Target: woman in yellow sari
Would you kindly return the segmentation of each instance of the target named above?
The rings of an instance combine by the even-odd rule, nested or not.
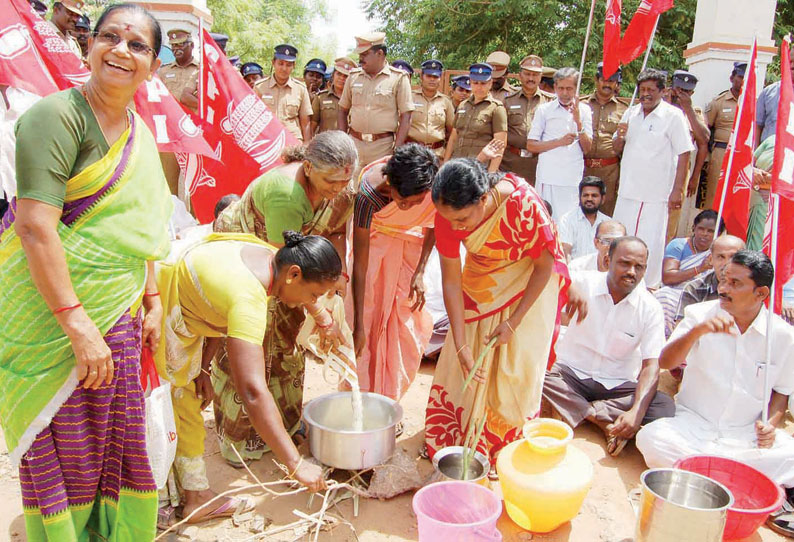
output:
[[[146,453],[143,394],[140,383],[140,345],[158,346],[162,309],[154,280],[152,262],[167,255],[169,244],[167,225],[171,212],[171,201],[154,138],[140,117],[128,109],[137,88],[158,70],[161,28],[153,16],[137,5],[121,4],[106,8],[89,40],[88,59],[93,71],[84,86],[46,96],[23,115],[17,125],[16,167],[19,193],[0,223],[0,268],[5,286],[0,297],[0,389],[0,417],[12,463],[18,464],[28,541],[153,540],[155,533],[157,493]]]
[[[478,371],[474,380],[487,383],[484,432],[477,448],[493,461],[501,448],[521,436],[521,428],[526,420],[536,416],[539,410],[544,374],[549,360],[559,312],[568,284],[564,253],[549,214],[535,190],[521,179],[512,175],[488,174],[480,163],[469,159],[457,159],[444,164],[432,185],[432,196],[437,212],[435,222],[436,242],[441,260],[443,293],[451,329],[440,355],[426,411],[425,443],[430,456],[445,446],[461,445],[470,420],[474,386],[462,391],[464,379],[473,368],[474,361],[493,337],[497,346],[486,355],[491,357],[489,374]],[[466,261],[462,272],[459,256],[461,243],[467,250]]]

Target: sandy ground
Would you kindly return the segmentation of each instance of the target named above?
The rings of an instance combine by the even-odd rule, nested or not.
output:
[[[503,513],[498,525],[506,542],[542,541],[547,542],[630,542],[633,538],[635,519],[627,493],[638,486],[640,475],[645,468],[642,458],[631,443],[617,460],[604,453],[602,434],[588,425],[576,430],[573,445],[584,451],[593,462],[595,469],[594,483],[578,516],[552,533],[542,535],[523,532]],[[321,533],[319,540],[336,542],[369,541],[414,541],[418,538],[416,520],[411,507],[411,493],[386,501],[362,500],[358,517],[354,517],[352,502],[348,499],[330,511],[351,522],[355,532],[347,525],[340,524],[330,531]],[[219,542],[251,540],[308,540],[312,538],[290,531],[268,538],[255,536],[255,520],[249,520],[237,527],[228,518],[192,528],[180,534],[169,534],[161,540],[180,542],[184,540]],[[17,473],[10,468],[5,448],[0,450],[0,500],[3,512],[0,516],[0,540],[22,541],[26,540]],[[411,457],[417,457],[422,441],[425,405],[432,379],[433,364],[422,365],[420,374],[402,403],[405,410],[405,431],[398,443]],[[309,513],[319,510],[320,500],[315,498],[310,508],[305,494],[275,498],[253,491],[247,493],[256,503],[256,512],[273,528],[291,523],[298,519],[292,512],[297,509]],[[207,456],[211,484],[216,492],[255,483],[246,472],[229,467],[219,455],[209,411],[204,415],[208,425]],[[320,368],[311,362],[306,379],[306,400],[331,391],[332,387],[324,382]],[[252,465],[252,471],[263,481],[276,480],[280,475],[269,455]],[[784,541],[785,539],[763,527],[746,542]],[[417,459],[418,468],[423,475],[429,475],[433,469],[428,461]]]

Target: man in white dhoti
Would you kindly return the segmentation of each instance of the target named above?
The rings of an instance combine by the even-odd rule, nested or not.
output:
[[[629,235],[635,235],[643,239],[648,245],[650,253],[645,281],[650,288],[660,284],[669,210],[681,210],[684,185],[688,172],[688,155],[694,149],[686,119],[681,110],[662,100],[662,93],[666,84],[666,75],[659,70],[646,69],[638,77],[639,104],[633,106],[625,112],[615,133],[614,146],[617,151],[622,153],[619,190],[613,218],[626,226]]]
[[[794,391],[794,329],[776,315],[772,315],[771,326],[767,326],[767,310],[763,303],[769,295],[774,271],[769,258],[760,252],[741,250],[734,255],[719,283],[719,300],[691,305],[685,310],[685,315],[662,352],[659,361],[662,368],[672,369],[688,362],[681,388],[676,398],[676,416],[655,421],[640,430],[636,437],[636,444],[649,467],[671,467],[678,459],[697,454],[722,455],[745,463],[764,473],[776,483],[790,489],[794,486],[794,438],[777,428],[785,414],[789,395]],[[764,368],[767,335],[772,342],[772,359],[768,369]],[[789,521],[774,520],[776,530],[790,527]],[[769,408],[768,424],[762,422],[762,410],[767,404]],[[764,371],[769,370],[768,381],[771,388],[764,394]]]

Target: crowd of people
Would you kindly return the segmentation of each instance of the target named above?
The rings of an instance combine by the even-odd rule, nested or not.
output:
[[[575,427],[587,420],[604,432],[606,452],[616,457],[633,438],[649,467],[670,466],[689,454],[723,454],[754,466],[788,491],[787,503],[769,519],[770,528],[793,538],[794,438],[780,429],[794,388],[794,337],[789,306],[766,322],[774,268],[760,246],[769,188],[778,82],[762,92],[750,232],[744,239],[725,231],[711,208],[747,65],[737,62],[725,77],[730,86],[701,111],[691,104],[697,77],[647,68],[637,77],[637,104],[620,97],[621,71],[605,79],[599,63],[591,96],[577,96],[581,75],[575,68],[549,69],[538,54],[521,59],[515,88],[508,79],[509,54],[497,50],[453,80],[451,96],[441,92],[445,66],[433,58],[421,63],[417,88],[412,88],[413,67],[403,61],[388,62],[384,33],[357,35],[357,59],[309,60],[301,80],[292,76],[298,51],[289,43],[275,46],[270,76],[253,61],[240,64],[242,77],[302,145],[285,150],[282,164],[253,180],[244,193],[219,200],[213,224],[198,225],[185,211],[175,227],[174,201],[153,135],[129,105],[139,84],[157,74],[184,108],[196,111],[199,67],[194,58],[194,35],[179,27],[167,33],[175,62],[160,66],[163,35],[159,22],[138,3],[108,6],[81,43],[76,35],[83,2],[63,0],[54,4],[52,22],[74,53],[85,57],[92,74],[84,85],[44,97],[20,116],[15,128],[15,190],[0,223],[0,266],[9,285],[0,301],[6,324],[0,330],[0,419],[12,461],[19,466],[28,540],[84,540],[90,533],[108,539],[149,540],[183,516],[193,523],[231,515],[247,505],[236,498],[217,499],[206,474],[204,409],[212,404],[222,457],[237,468],[271,450],[292,478],[316,492],[326,487],[321,468],[301,456],[303,385],[307,354],[352,349],[350,364],[361,388],[399,401],[410,387],[424,358],[436,359],[426,410],[423,456],[462,442],[472,418],[474,386],[463,387],[466,377],[486,387],[483,431],[478,447],[492,462],[534,416],[556,417]],[[151,350],[158,373],[171,384],[178,446],[169,481],[158,489],[147,460],[140,362],[143,350]],[[660,370],[669,370],[681,384],[675,400],[658,389]],[[762,364],[767,340],[772,342],[772,360]]]

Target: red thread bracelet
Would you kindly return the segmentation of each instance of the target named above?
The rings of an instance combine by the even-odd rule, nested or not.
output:
[[[341,275],[345,278],[346,282],[350,283],[350,278],[348,274],[344,272],[342,272]]]
[[[54,310],[53,313],[55,315],[71,310],[76,309],[83,306],[81,302],[71,306],[65,306]]]

